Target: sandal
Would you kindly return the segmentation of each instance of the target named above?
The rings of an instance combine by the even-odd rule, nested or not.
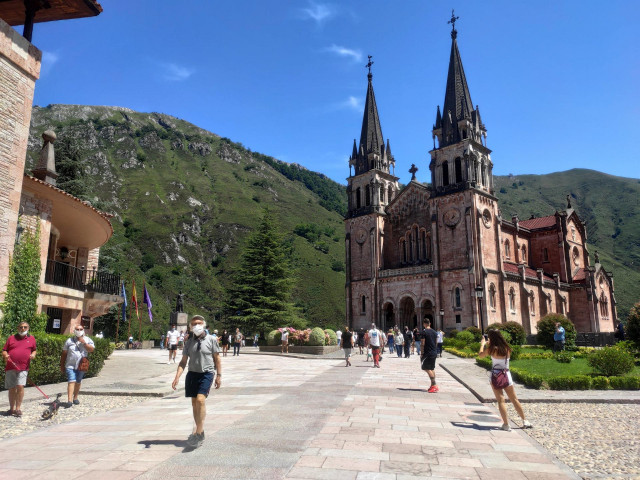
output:
[[[13,416],[15,412],[14,411],[13,409],[9,409],[9,410],[5,412],[4,411],[2,415],[7,416]]]
[[[16,417],[22,417],[22,411],[20,410],[15,410],[13,414]]]

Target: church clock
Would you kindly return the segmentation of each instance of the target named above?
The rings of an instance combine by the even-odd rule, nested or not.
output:
[[[452,208],[445,212],[443,216],[444,223],[448,226],[453,227],[460,221],[460,213],[458,209]]]
[[[365,242],[367,235],[367,233],[365,229],[361,228],[356,232],[356,240],[359,244],[363,244]]]
[[[489,228],[491,225],[492,218],[491,217],[491,212],[490,214],[489,210],[485,209],[482,215],[482,220],[484,224],[485,227]]]

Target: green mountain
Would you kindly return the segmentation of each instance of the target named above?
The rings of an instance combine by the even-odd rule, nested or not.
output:
[[[54,105],[33,110],[26,171],[32,169],[42,144],[41,133],[48,128],[55,129],[63,155],[65,141],[80,150],[78,170],[85,175],[68,183],[85,192],[83,198],[113,216],[114,236],[101,250],[101,268],[122,274],[129,288],[134,277],[139,291],[146,281],[154,304],[154,317],[160,320],[145,328],[160,332],[167,322],[177,292],[184,291],[186,311],[216,318],[216,324],[221,327],[224,296],[248,233],[258,225],[264,206],[271,210],[292,253],[291,260],[297,276],[293,299],[311,325],[340,327],[344,320],[344,239],[342,217],[346,210],[345,187],[316,172],[260,154],[180,119],[163,114],[135,112],[126,108],[86,106]],[[522,220],[532,215],[548,215],[565,207],[565,195],[572,195],[574,209],[586,220],[591,253],[598,249],[602,264],[614,273],[619,315],[625,317],[631,305],[640,298],[640,181],[584,170],[574,170],[546,175],[498,176],[494,179],[504,218],[517,212]],[[72,162],[66,162],[65,171],[74,172]]]

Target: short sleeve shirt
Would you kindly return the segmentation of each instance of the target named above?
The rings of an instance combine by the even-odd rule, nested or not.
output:
[[[352,332],[345,332],[342,336],[342,341],[343,347],[347,348],[351,348],[352,346],[352,339],[353,335]]]
[[[173,330],[175,331],[168,331],[166,337],[168,341],[168,345],[177,345],[180,334],[177,330]]]
[[[183,355],[187,356],[189,360],[188,365],[188,371],[201,373],[208,372],[212,372],[216,369],[214,367],[213,354],[218,354],[221,350],[216,340],[211,335],[207,335],[201,338],[192,337],[188,339],[184,346]],[[198,343],[200,343],[200,348],[198,351]]]
[[[32,352],[36,351],[36,339],[31,335],[22,336],[14,334],[7,338],[3,350],[7,352],[11,358],[12,362],[7,361],[5,367],[5,371],[12,370],[25,371],[29,369],[30,360],[30,356]]]
[[[288,340],[289,332],[287,331],[283,331],[281,336],[281,340],[284,342],[287,342]]]
[[[86,348],[85,344],[79,342],[75,336],[67,339],[62,349],[67,352],[67,356],[65,366],[65,368],[70,368],[77,369],[81,359],[88,356],[89,353]],[[86,345],[94,346],[94,342],[89,338],[85,336]]]
[[[369,332],[369,342],[372,347],[380,347],[381,345],[381,332],[377,329],[371,329]]]
[[[561,325],[556,332],[554,334],[554,341],[565,341],[565,330]]]
[[[422,354],[423,357],[437,357],[437,341],[438,335],[436,331],[430,328],[426,328],[422,330],[421,336],[425,341],[424,347],[424,351]]]

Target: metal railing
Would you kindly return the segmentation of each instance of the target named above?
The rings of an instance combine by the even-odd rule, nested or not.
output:
[[[91,270],[80,269],[65,263],[52,260],[47,260],[47,265],[45,275],[45,283],[70,288],[77,290],[108,294],[113,295],[119,295],[120,281],[120,276],[98,271],[95,268]]]

